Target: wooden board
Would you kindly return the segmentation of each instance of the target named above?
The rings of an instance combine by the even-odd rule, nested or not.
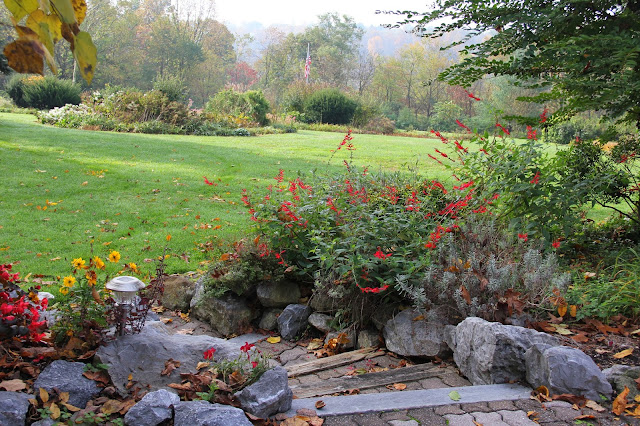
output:
[[[415,381],[438,376],[444,374],[446,371],[432,364],[428,363],[373,373],[329,379],[318,383],[295,385],[290,387],[296,397],[301,398],[306,398],[344,392],[354,389],[360,390],[397,383],[401,383]]]
[[[284,367],[288,370],[288,377],[299,376],[345,365],[365,359],[369,359],[384,355],[385,351],[378,351],[374,348],[370,347],[348,352],[299,364],[288,367]]]

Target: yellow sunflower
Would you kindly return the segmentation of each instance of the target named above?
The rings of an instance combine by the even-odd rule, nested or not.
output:
[[[85,276],[87,280],[89,286],[93,287],[96,284],[97,280],[97,275],[95,271],[91,270],[86,272]]]
[[[86,261],[81,258],[77,258],[72,261],[72,263],[73,267],[77,269],[83,269],[85,266]]]
[[[69,291],[69,288],[65,287],[63,287],[59,288],[59,290],[60,294],[65,295],[67,295]]]
[[[110,262],[114,263],[118,262],[121,258],[121,256],[119,252],[114,250],[113,252],[112,250],[108,257]]]
[[[96,267],[97,268],[102,270],[105,269],[105,264],[101,258],[97,256],[96,255],[93,259],[94,262]]]
[[[74,283],[76,282],[76,278],[72,276],[65,276],[63,282],[63,286],[68,288],[73,287]]]
[[[137,265],[133,262],[130,262],[128,265],[131,270],[136,273],[140,272],[138,270],[138,269]]]

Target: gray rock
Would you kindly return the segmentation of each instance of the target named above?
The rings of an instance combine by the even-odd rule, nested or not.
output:
[[[204,274],[196,281],[192,298],[190,302],[190,309],[192,309],[199,304],[203,297],[205,292],[204,283],[207,278],[208,274]]]
[[[445,325],[443,334],[443,338],[445,342],[449,347],[452,350],[454,350],[456,346],[456,326],[450,325]]]
[[[309,316],[308,320],[309,324],[318,330],[324,333],[330,332],[334,329],[328,324],[333,320],[334,317],[321,313],[315,312]]]
[[[437,356],[442,357],[450,353],[448,346],[444,341],[444,330],[443,323],[439,322],[430,322],[423,320],[414,321],[414,318],[420,316],[420,313],[412,309],[406,309],[388,321],[383,330],[383,334],[387,349],[397,354],[404,356],[433,357]]]
[[[50,393],[55,387],[61,392],[69,392],[69,404],[79,408],[83,409],[91,399],[100,393],[101,389],[96,382],[83,376],[85,370],[86,364],[79,362],[71,362],[60,360],[56,360],[50,364],[43,370],[34,383],[34,389],[37,393],[41,387]]]
[[[287,281],[280,281],[276,282],[263,282],[258,285],[257,290],[257,296],[262,306],[273,308],[283,308],[292,303],[298,303],[301,295],[298,285],[296,283]]]
[[[15,392],[4,391],[0,391],[0,425],[7,426],[24,426],[26,423],[26,418],[30,403],[27,401],[34,396],[28,394]]]
[[[357,346],[360,350],[360,348],[374,347],[380,346],[380,336],[377,330],[366,329],[362,330],[358,333],[357,342]]]
[[[225,340],[204,335],[196,336],[192,335],[170,334],[165,325],[160,322],[147,322],[139,334],[123,336],[98,349],[96,356],[101,363],[110,365],[108,372],[111,379],[120,393],[124,394],[128,393],[126,386],[129,374],[133,375],[133,380],[142,385],[150,385],[152,390],[166,388],[169,383],[180,382],[179,374],[195,371],[197,363],[203,360],[203,352],[212,347],[216,348],[215,360],[236,358],[240,352],[238,346]],[[169,375],[160,375],[169,359],[179,360],[182,364]]]
[[[251,321],[256,317],[257,311],[250,309],[245,300],[234,294],[228,293],[218,298],[205,293],[199,302],[193,307],[191,312],[194,317],[210,324],[213,329],[224,335],[239,334],[243,334],[251,328]]]
[[[591,358],[578,349],[562,346],[552,346],[544,344],[534,344],[525,353],[527,382],[535,388],[542,386],[546,386],[552,394],[561,394],[566,393],[584,396],[589,399],[596,401],[600,401],[600,394],[610,399],[613,389],[603,374]]]
[[[31,426],[53,426],[57,423],[55,420],[48,418],[47,419],[43,419],[38,421],[31,424]]]
[[[278,326],[280,334],[284,340],[293,340],[306,326],[308,318],[311,313],[311,308],[305,305],[297,304],[293,304],[287,306],[283,311],[278,318]]]
[[[277,329],[278,324],[277,322],[277,318],[282,311],[282,309],[275,309],[271,309],[265,310],[259,323],[259,328],[272,331]]]
[[[630,390],[627,400],[633,400],[638,395],[640,395],[640,391],[636,385],[636,381],[640,376],[640,366],[632,366],[616,364],[602,371],[605,376],[617,394],[621,393],[627,386]]]
[[[187,402],[180,402],[174,406],[175,415],[174,418],[174,426],[252,426],[252,424],[247,418],[242,410],[228,405],[217,404],[212,404],[206,401],[191,401]]]
[[[165,421],[173,418],[173,406],[181,401],[179,396],[166,390],[162,389],[160,390],[148,393],[125,414],[124,421],[126,425],[137,426],[155,426]]]
[[[333,331],[327,334],[324,341],[325,345],[332,339],[337,338],[341,334],[346,334],[347,343],[341,344],[340,346],[340,350],[349,350],[355,348],[356,342],[356,336],[355,329],[351,328],[349,329],[345,329],[338,331]]]
[[[236,394],[242,408],[253,415],[262,418],[266,418],[280,412],[285,412],[291,408],[293,394],[288,385],[287,371],[281,367],[277,367],[265,372],[256,383],[252,384]]]
[[[186,312],[189,310],[191,300],[194,294],[196,285],[192,280],[180,275],[172,275],[164,278],[164,291],[162,297],[162,305],[168,309]]]
[[[534,344],[546,344],[554,346],[559,346],[558,340],[550,335],[533,330],[515,326],[509,326],[498,323],[493,323],[471,316],[456,326],[455,337],[454,359],[461,372],[475,385],[506,383],[525,380],[526,372],[524,354]]]

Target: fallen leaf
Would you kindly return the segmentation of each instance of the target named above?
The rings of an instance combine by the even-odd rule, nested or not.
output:
[[[199,370],[203,368],[209,367],[210,363],[206,362],[198,362],[197,367],[196,365],[196,370]]]
[[[574,418],[574,420],[594,419],[597,418],[593,415],[583,414],[585,415],[581,415]]]
[[[45,388],[40,387],[39,392],[40,400],[44,403],[48,402],[49,398],[49,395]]]
[[[319,417],[314,417],[316,418],[311,418],[308,423],[309,423],[310,426],[322,426],[325,420]]]
[[[308,422],[297,416],[296,417],[290,418],[285,419],[282,423],[279,424],[282,426],[308,426],[309,424]]]
[[[120,411],[123,407],[123,402],[121,401],[116,400],[112,399],[110,399],[104,403],[101,408],[101,412],[106,415],[108,416],[114,413],[116,413]]]
[[[613,402],[612,407],[612,412],[618,416],[622,414],[625,410],[627,406],[627,400],[626,398],[631,390],[625,385],[625,389],[617,396]]]
[[[474,420],[474,422],[473,420],[474,426],[483,426],[483,424],[478,422]]]
[[[191,335],[194,333],[194,329],[181,329],[177,331],[176,334],[187,335]]]
[[[61,413],[60,409],[57,404],[53,403],[49,406],[49,410],[51,413],[51,417],[53,420],[57,420],[60,417]]]
[[[461,295],[467,304],[468,305],[472,304],[471,303],[471,296],[469,292],[465,286],[461,284],[460,289]]]
[[[570,305],[569,312],[571,316],[571,317],[575,318],[577,314],[577,306],[575,305]]]
[[[562,317],[564,317],[566,315],[568,306],[566,303],[560,303],[557,308],[558,314]]]
[[[555,332],[561,335],[570,335],[574,334],[573,332],[569,330],[567,325],[565,324],[555,324],[551,325],[555,328]]]
[[[296,411],[296,416],[303,417],[307,417],[311,418],[312,417],[316,417],[317,415],[316,411],[312,409],[302,408],[301,408]]]
[[[455,401],[459,401],[461,398],[460,394],[456,391],[451,391],[448,395],[451,400]]]
[[[320,348],[324,345],[324,341],[321,339],[314,339],[308,344],[307,349],[308,350],[316,350]]]
[[[25,382],[20,379],[15,379],[11,380],[7,380],[0,382],[0,388],[2,388],[7,391],[10,391],[15,392],[27,389],[27,386]]]
[[[640,334],[640,329],[638,329],[630,333],[632,335],[636,334]]]
[[[633,352],[633,348],[629,348],[625,350],[624,350],[613,355],[613,358],[620,359],[624,358],[632,354]]]
[[[172,323],[173,321],[173,319],[169,318],[161,318],[161,321],[165,324]]]
[[[587,400],[586,404],[585,402],[585,407],[589,408],[597,412],[604,412],[606,409],[600,405],[596,402],[592,400]]]
[[[411,320],[415,321],[421,321],[425,319],[425,316],[423,315],[419,315],[417,316]]]
[[[407,385],[403,383],[395,383],[394,385],[393,383],[393,388],[397,390],[405,390],[407,387]]]
[[[69,410],[69,411],[73,412],[77,412],[81,410],[79,407],[77,407],[65,402],[64,402],[61,404]]]
[[[578,409],[577,406],[586,404],[586,399],[584,396],[580,396],[566,393],[564,394],[553,395],[551,398],[552,400],[556,400],[568,402],[573,405],[576,406],[576,410]]]
[[[321,409],[327,405],[321,400],[317,400],[315,404],[316,409]]]
[[[267,342],[273,344],[279,343],[281,341],[281,337],[277,336],[273,336],[266,339]]]
[[[58,395],[60,402],[65,403],[67,403],[69,400],[69,396],[70,398],[69,392],[60,392]]]
[[[535,411],[528,411],[527,413],[527,417],[535,417],[539,415],[539,413]]]
[[[165,375],[169,376],[173,370],[179,367],[180,367],[181,363],[180,361],[174,360],[171,358],[165,362],[165,367],[163,371],[161,372],[161,376],[165,376]]]
[[[596,276],[596,273],[590,272],[585,272],[584,275],[585,280],[589,278],[592,278]]]
[[[640,403],[640,394],[638,394],[634,399],[634,401]],[[639,380],[640,380],[640,379],[636,379]]]

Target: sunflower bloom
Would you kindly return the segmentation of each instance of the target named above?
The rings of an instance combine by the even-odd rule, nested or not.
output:
[[[121,256],[119,252],[114,250],[109,254],[109,261],[113,263],[117,263],[121,258]]]
[[[77,259],[73,259],[72,264],[74,268],[79,269],[83,269],[85,266],[86,261],[81,258],[75,258]]]
[[[76,278],[72,276],[65,276],[63,282],[63,286],[68,288],[73,287],[74,283],[76,282]]]
[[[100,257],[96,256],[93,259],[96,268],[103,270],[105,269],[105,264],[103,260]]]
[[[91,270],[86,272],[85,276],[87,280],[89,286],[94,287],[97,282],[97,275],[95,271]]]
[[[60,294],[65,295],[67,295],[69,291],[69,288],[67,287],[63,287],[59,288],[59,290]]]
[[[138,273],[139,271],[137,266],[136,263],[132,262],[131,261],[128,265],[128,266],[133,272]]]

